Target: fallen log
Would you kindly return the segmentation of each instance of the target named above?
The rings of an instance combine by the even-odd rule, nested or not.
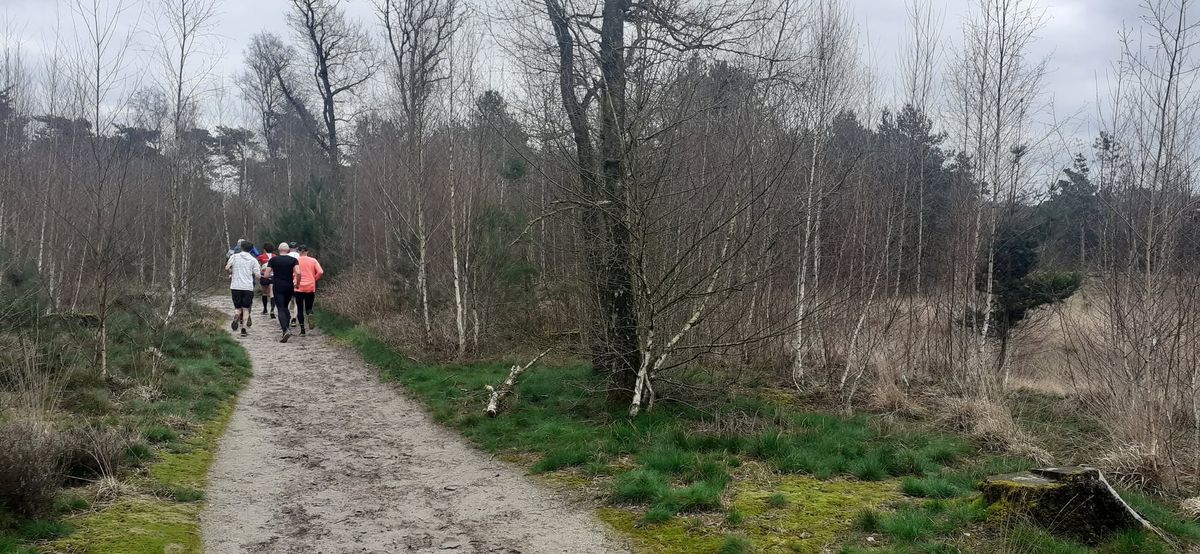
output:
[[[485,388],[489,395],[489,400],[485,412],[489,417],[494,417],[498,414],[500,401],[510,393],[514,386],[518,377],[548,353],[551,349],[546,349],[524,365],[515,364],[511,367],[510,372],[506,380],[497,388],[487,384]]]

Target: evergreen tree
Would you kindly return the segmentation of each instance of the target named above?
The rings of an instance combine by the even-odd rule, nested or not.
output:
[[[292,202],[277,218],[274,226],[268,235],[269,240],[273,242],[294,241],[309,246],[314,256],[320,257],[324,268],[331,273],[345,260],[339,259],[340,248],[335,244],[338,236],[336,208],[333,198],[333,186],[326,178],[311,177],[293,196]]]

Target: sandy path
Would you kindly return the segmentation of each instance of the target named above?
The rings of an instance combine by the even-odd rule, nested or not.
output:
[[[253,361],[254,375],[241,397],[213,466],[202,520],[204,549],[210,553],[255,552],[419,552],[590,553],[627,551],[585,507],[576,505],[529,481],[522,471],[469,447],[462,438],[435,424],[418,403],[377,380],[377,372],[352,351],[334,345],[319,332],[279,345],[275,322],[264,317],[256,320],[248,339],[240,339]],[[206,299],[205,304],[227,311],[226,297]]]

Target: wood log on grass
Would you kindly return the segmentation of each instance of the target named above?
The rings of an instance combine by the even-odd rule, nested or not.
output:
[[[489,394],[489,400],[485,412],[490,417],[494,417],[498,414],[500,401],[510,393],[515,385],[517,378],[534,364],[548,353],[551,349],[546,349],[524,365],[515,364],[511,367],[510,372],[506,380],[502,383],[498,389],[490,385],[484,386]]]

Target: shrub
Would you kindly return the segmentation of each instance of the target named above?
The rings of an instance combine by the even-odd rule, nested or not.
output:
[[[32,419],[17,419],[0,423],[0,444],[5,445],[0,450],[0,505],[22,515],[35,515],[45,511],[53,505],[54,496],[63,480],[63,465],[64,451],[62,437],[48,422]]]

